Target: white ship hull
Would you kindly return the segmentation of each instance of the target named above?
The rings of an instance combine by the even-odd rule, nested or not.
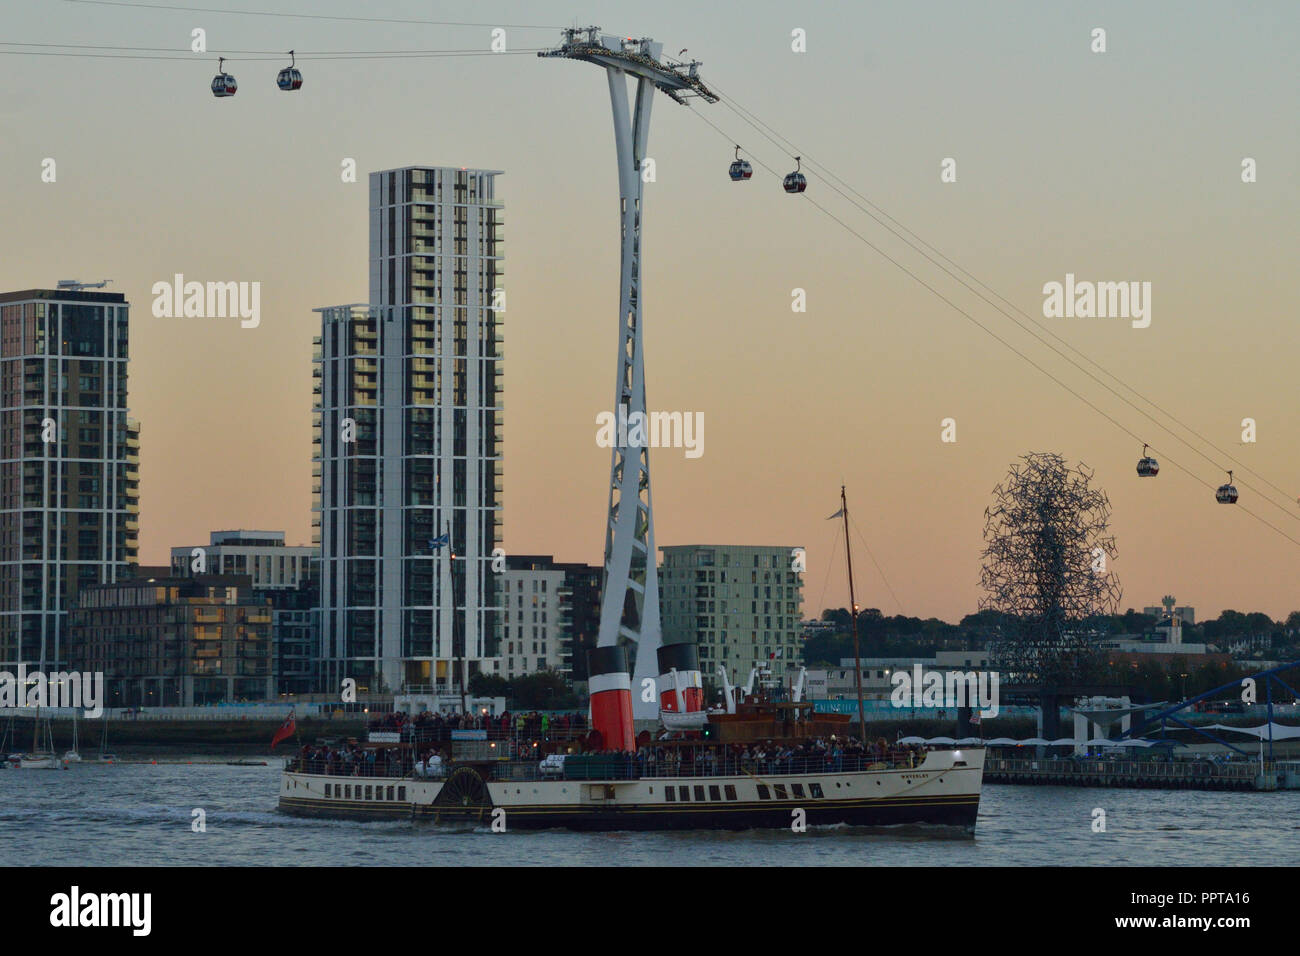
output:
[[[344,819],[422,819],[437,822],[503,822],[506,829],[557,827],[590,830],[713,829],[789,828],[798,818],[810,825],[843,824],[862,826],[929,824],[961,827],[973,831],[977,815],[985,751],[931,751],[917,768],[783,774],[753,774],[593,780],[563,779],[495,780],[488,764],[461,764],[444,779],[353,777],[284,771],[278,807],[292,815]]]

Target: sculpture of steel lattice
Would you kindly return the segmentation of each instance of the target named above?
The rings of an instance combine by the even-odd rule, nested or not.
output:
[[[1120,583],[1108,566],[1116,554],[1114,539],[1107,534],[1111,506],[1104,492],[1090,486],[1094,474],[1082,464],[1072,470],[1060,455],[1034,452],[1012,466],[1006,479],[994,489],[994,504],[986,510],[981,584],[986,593],[979,607],[999,612],[1004,618],[1001,634],[990,647],[991,665],[1001,669],[1004,681],[1056,686],[1090,680],[1100,659],[1096,631],[1097,617],[1116,613],[1122,593]]]

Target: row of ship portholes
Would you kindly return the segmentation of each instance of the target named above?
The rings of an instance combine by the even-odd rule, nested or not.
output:
[[[405,786],[395,785],[389,785],[333,784],[325,783],[324,788],[324,795],[328,798],[351,800],[382,801],[392,801],[405,802],[407,798]]]
[[[673,803],[738,801],[738,795],[734,784],[721,785],[665,785],[663,795],[663,801]],[[802,783],[791,784],[787,793],[787,784],[775,784],[771,786],[759,782],[756,787],[759,800],[785,800],[793,798],[798,799],[823,799],[825,795],[820,783],[810,783],[806,794]],[[653,786],[649,791],[653,793]]]

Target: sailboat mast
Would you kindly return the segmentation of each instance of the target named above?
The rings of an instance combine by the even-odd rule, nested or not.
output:
[[[848,511],[844,485],[841,485],[841,512],[844,524],[848,576],[850,595],[850,604],[853,632],[854,668],[860,732],[860,740],[864,745],[866,741],[865,710],[862,683],[862,671],[858,622],[858,607],[856,601],[853,578],[851,550],[849,536]]]

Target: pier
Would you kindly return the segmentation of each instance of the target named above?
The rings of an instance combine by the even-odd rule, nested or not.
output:
[[[987,783],[1124,788],[1210,790],[1278,790],[1278,767],[1276,763],[1248,761],[1221,763],[1205,761],[1173,761],[1048,758],[1042,759],[1002,758],[989,756],[985,766],[985,779]]]

